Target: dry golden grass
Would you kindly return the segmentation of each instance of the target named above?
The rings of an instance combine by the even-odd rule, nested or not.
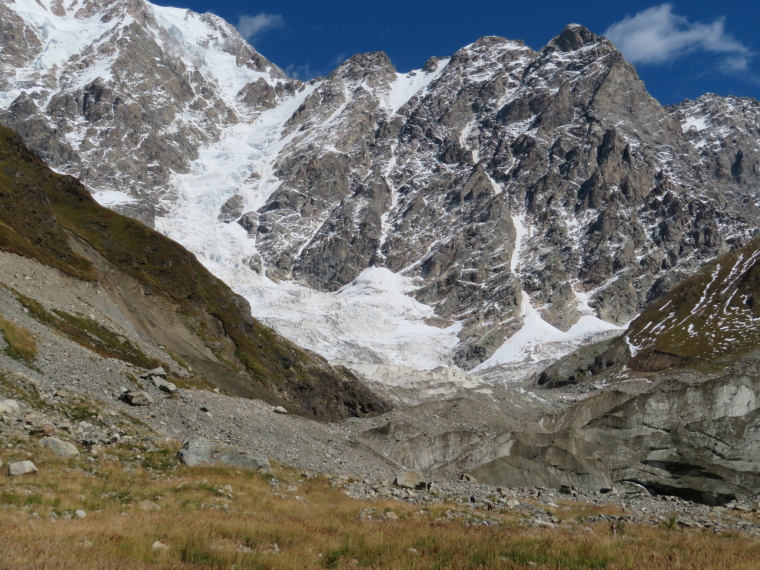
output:
[[[4,350],[10,357],[28,364],[32,363],[37,354],[37,344],[35,339],[31,332],[17,323],[6,319],[0,316],[0,332],[9,346]]]
[[[501,519],[502,526],[468,526],[444,516],[447,509],[471,512],[461,505],[420,506],[388,501],[361,501],[348,498],[322,478],[301,480],[294,471],[274,469],[279,486],[270,485],[272,476],[226,468],[190,468],[172,465],[172,449],[152,454],[143,452],[144,466],[128,470],[120,459],[99,458],[95,464],[83,457],[64,464],[47,455],[34,455],[40,473],[22,478],[0,477],[0,568],[112,569],[143,568],[435,568],[621,568],[666,569],[705,568],[756,569],[760,567],[760,542],[737,534],[716,535],[706,531],[686,531],[628,526],[623,535],[611,536],[606,524],[594,525],[592,531],[582,530],[586,523],[566,524],[554,529],[524,529],[515,514],[481,514]],[[603,512],[604,508],[562,505],[563,521]],[[81,520],[48,520],[49,511],[73,513],[83,508],[88,516]],[[399,516],[397,520],[361,519],[358,515],[367,507],[377,514],[392,510]],[[141,510],[140,502],[148,500],[161,506],[159,511]],[[3,460],[22,457],[21,451],[5,450]],[[156,540],[166,545],[166,549],[153,549]],[[232,498],[223,488],[232,485]]]

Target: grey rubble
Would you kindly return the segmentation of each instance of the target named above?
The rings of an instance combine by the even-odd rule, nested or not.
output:
[[[322,291],[335,291],[370,266],[383,266],[414,279],[416,298],[434,307],[441,324],[462,321],[461,342],[451,357],[465,369],[479,364],[521,325],[520,307],[523,290],[550,324],[566,331],[587,310],[576,293],[590,293],[589,304],[600,318],[621,325],[713,256],[745,241],[759,223],[756,189],[760,180],[760,154],[754,141],[760,119],[758,101],[709,95],[668,108],[657,102],[611,42],[573,24],[539,51],[500,37],[484,37],[447,58],[432,58],[419,73],[430,73],[431,83],[396,110],[386,103],[397,72],[383,52],[356,55],[308,87],[314,90],[289,117],[280,136],[287,140],[271,166],[279,186],[257,211],[243,212],[239,193],[219,205],[218,219],[229,224],[239,220],[257,247],[247,266],[274,279],[295,279]],[[261,112],[287,103],[305,85],[290,79],[247,44],[230,25],[210,15],[198,16],[213,25],[238,63],[265,74],[228,101],[219,87],[191,69],[143,0],[110,0],[102,5],[87,1],[87,15],[104,9],[109,18],[132,18],[129,43],[108,36],[55,71],[64,80],[42,75],[0,114],[0,122],[19,130],[27,143],[55,167],[81,177],[90,188],[127,190],[135,201],[115,207],[148,223],[171,211],[178,190],[171,185],[171,173],[185,173],[201,147],[219,140],[230,125],[254,122]],[[34,29],[5,4],[0,15],[11,32],[3,36],[3,85],[7,89],[16,70],[29,66],[43,46]],[[68,89],[79,69],[112,58],[110,77]],[[515,253],[515,217],[520,215],[527,232],[521,252]],[[130,84],[139,61],[145,80]],[[261,185],[261,173],[252,173],[245,185]],[[161,132],[172,132],[173,145],[161,145]]]

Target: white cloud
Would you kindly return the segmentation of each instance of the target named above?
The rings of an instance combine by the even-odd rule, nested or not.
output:
[[[284,24],[284,20],[282,16],[278,14],[268,14],[262,12],[255,16],[245,15],[240,16],[236,27],[238,31],[244,38],[250,42],[256,41],[263,32],[272,29],[282,28]]]
[[[699,51],[723,55],[722,66],[723,70],[730,73],[747,69],[753,52],[725,30],[725,19],[721,17],[708,24],[690,22],[686,17],[674,14],[672,4],[665,3],[645,10],[612,25],[603,34],[614,42],[628,60],[633,63],[650,64],[665,64],[685,55]]]

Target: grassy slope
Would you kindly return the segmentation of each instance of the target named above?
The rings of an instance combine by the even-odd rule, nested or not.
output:
[[[677,365],[720,367],[729,365],[745,354],[760,347],[760,240],[756,239],[744,247],[721,257],[681,284],[642,313],[630,326],[626,336],[628,341],[639,350],[629,365],[634,369],[656,369],[666,364]]]
[[[460,504],[416,505],[389,500],[367,501],[350,499],[323,477],[303,479],[296,472],[275,467],[271,475],[224,467],[189,467],[177,465],[172,446],[157,449],[121,448],[93,463],[84,457],[63,461],[35,448],[35,460],[40,473],[13,479],[0,478],[0,526],[3,530],[0,566],[10,568],[284,568],[500,568],[593,569],[757,568],[760,552],[757,540],[734,533],[715,534],[711,529],[679,530],[676,513],[659,528],[627,525],[613,536],[607,522],[591,522],[587,519],[601,514],[624,515],[617,507],[561,501],[553,513],[565,523],[556,528],[525,528],[519,512],[475,510]],[[23,441],[14,449],[0,452],[4,462],[26,458]],[[86,511],[86,519],[62,519],[80,508]],[[470,524],[486,518],[498,524],[486,526]],[[386,517],[392,511],[398,518]]]
[[[33,152],[26,148],[18,135],[0,126],[0,248],[33,258],[80,279],[99,280],[99,273],[88,259],[76,254],[69,245],[69,234],[82,240],[120,270],[136,280],[146,289],[171,301],[188,321],[213,319],[222,335],[233,342],[235,349],[230,366],[245,373],[253,384],[276,393],[307,411],[326,419],[384,411],[388,407],[359,383],[349,372],[332,368],[319,356],[299,348],[252,318],[247,302],[212,275],[183,247],[140,223],[99,206],[77,179],[52,173]],[[220,339],[209,338],[212,343]]]
[[[760,236],[745,246],[721,257],[653,303],[631,324],[623,336],[581,348],[545,369],[538,378],[538,383],[551,388],[593,379],[596,375],[617,371],[624,365],[635,372],[649,373],[682,368],[687,368],[709,373],[718,372],[754,350],[760,349]],[[635,347],[635,354],[631,355],[631,347]]]

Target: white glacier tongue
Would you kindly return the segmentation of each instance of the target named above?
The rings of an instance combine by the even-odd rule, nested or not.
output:
[[[201,149],[187,174],[174,175],[173,180],[177,195],[167,216],[156,218],[156,229],[190,249],[207,268],[250,302],[253,315],[299,345],[317,352],[327,359],[411,367],[422,371],[450,364],[453,349],[458,343],[459,323],[444,329],[429,325],[425,321],[435,316],[432,308],[416,301],[407,294],[410,290],[405,278],[383,268],[371,267],[363,271],[354,281],[335,293],[323,293],[290,281],[276,283],[250,269],[246,263],[256,252],[256,241],[237,223],[224,224],[216,220],[220,207],[231,196],[240,195],[245,203],[245,211],[258,210],[281,183],[272,169],[277,155],[300,131],[285,132],[285,123],[318,85],[310,85],[274,109],[261,113],[254,122],[228,127],[219,141]],[[95,196],[106,201],[119,198],[111,194]]]
[[[331,361],[341,360],[348,362],[406,366],[420,370],[426,370],[449,364],[450,356],[458,342],[460,326],[456,324],[443,329],[426,324],[427,319],[434,316],[433,309],[416,301],[404,293],[406,287],[403,277],[381,268],[368,268],[353,282],[336,293],[324,293],[290,282],[275,283],[250,271],[238,273],[236,278],[228,281],[234,284],[235,290],[247,298],[256,317],[299,345],[316,351]]]

